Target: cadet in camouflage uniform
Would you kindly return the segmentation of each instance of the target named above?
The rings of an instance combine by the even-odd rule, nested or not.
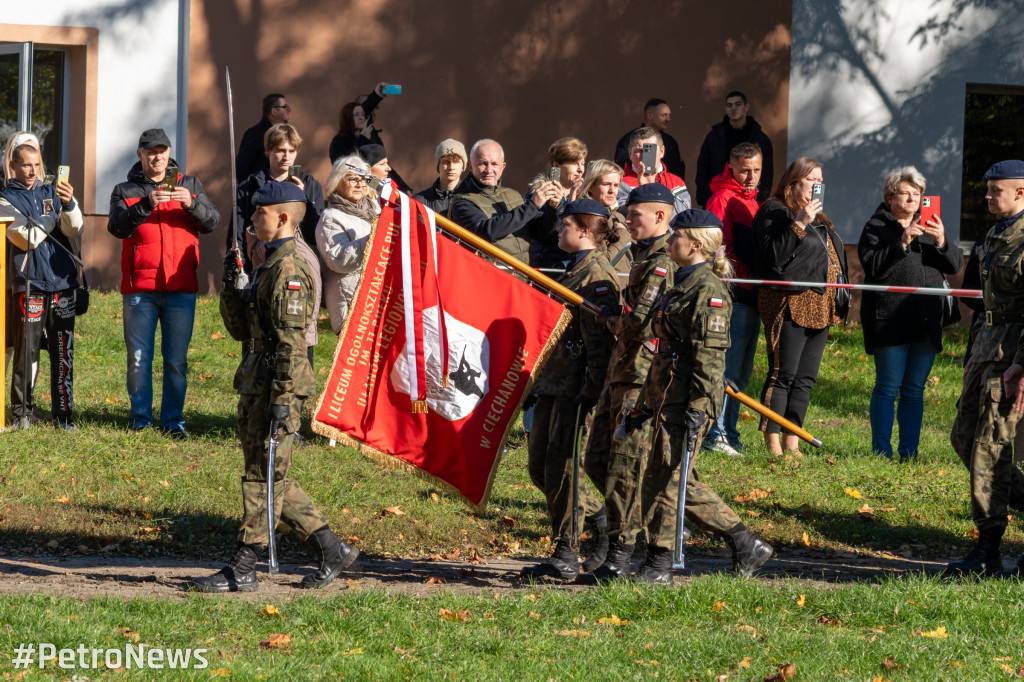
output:
[[[678,266],[673,287],[660,299],[652,328],[658,338],[658,353],[652,364],[641,394],[642,407],[626,420],[625,431],[646,416],[654,415],[654,435],[642,483],[643,523],[647,536],[647,557],[637,576],[640,581],[672,585],[672,552],[676,539],[679,486],[684,450],[691,450],[685,505],[685,515],[705,533],[722,536],[732,550],[734,570],[747,577],[768,560],[774,550],[747,529],[733,510],[707,485],[700,480],[693,466],[701,440],[719,415],[725,392],[724,372],[726,352],[730,345],[729,323],[733,306],[726,287],[719,278],[731,276],[731,265],[723,252],[718,252],[723,237],[721,221],[710,211],[687,209],[674,218],[668,247],[672,259]]]
[[[254,271],[251,287],[240,291],[234,287],[238,268],[232,253],[227,255],[220,304],[221,315],[231,336],[248,344],[233,384],[239,393],[238,428],[244,455],[244,475],[242,479],[243,517],[238,537],[239,548],[233,560],[216,575],[192,579],[191,587],[203,592],[256,591],[257,587],[255,564],[268,542],[266,465],[272,423],[278,426],[274,479],[275,517],[319,549],[320,569],[302,579],[300,587],[319,588],[329,583],[356,559],[359,550],[340,540],[328,527],[327,522],[304,491],[287,474],[290,465],[294,435],[299,426],[304,400],[315,393],[315,382],[306,353],[305,331],[311,316],[316,314],[311,271],[294,244],[294,230],[300,223],[306,206],[303,192],[293,183],[275,182],[264,185],[252,196],[256,210],[252,218],[259,239],[266,243],[266,260]]]
[[[449,218],[459,225],[490,242],[524,263],[530,263],[530,246],[533,241],[554,241],[558,217],[556,208],[562,197],[562,191],[556,182],[543,182],[533,194],[530,202],[524,203],[522,196],[514,190],[501,185],[500,180],[505,166],[503,149],[495,140],[484,139],[476,142],[470,152],[470,173],[456,190],[457,194],[449,209]]]
[[[642,478],[644,454],[640,441],[648,436],[649,426],[640,427],[625,440],[615,441],[612,436],[622,414],[633,408],[657,346],[651,327],[654,306],[671,281],[675,268],[666,249],[674,199],[670,190],[659,183],[650,183],[633,189],[628,198],[627,224],[634,242],[631,246],[633,261],[628,284],[623,293],[623,314],[607,316],[606,324],[617,339],[608,373],[593,419],[585,460],[587,474],[604,495],[608,518],[610,546],[605,562],[593,572],[594,578],[601,580],[629,577],[629,565],[640,523],[640,482]]]
[[[979,325],[963,380],[963,388],[951,434],[951,444],[970,472],[972,516],[979,533],[976,545],[964,558],[947,565],[946,574],[1020,575],[1024,570],[1024,554],[1013,571],[1002,572],[1000,542],[1008,523],[1008,508],[1024,510],[1024,476],[1012,460],[1013,441],[1024,405],[1024,251],[1024,161],[1013,160],[996,163],[985,174],[987,207],[998,219],[986,236],[979,260],[984,306],[984,318]]]
[[[574,510],[571,505],[573,454],[577,429],[583,427],[601,392],[615,339],[600,319],[586,311],[576,310],[572,320],[534,385],[532,393],[536,397],[533,426],[530,432],[528,469],[533,482],[546,496],[556,547],[549,561],[523,569],[523,577],[535,579],[553,578],[573,582],[579,574],[578,548],[570,541],[572,516],[576,512],[581,529],[584,513],[592,518],[599,531],[599,544],[588,570],[601,565],[607,552],[607,519],[604,509],[585,482],[582,465],[577,473],[581,507]],[[562,214],[558,245],[571,259],[567,271],[558,281],[585,299],[614,313],[620,310],[618,277],[604,254],[611,234],[607,209],[591,198],[568,203]]]

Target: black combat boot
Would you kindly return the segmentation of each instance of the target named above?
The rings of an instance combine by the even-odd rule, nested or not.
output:
[[[608,581],[620,579],[628,579],[630,575],[630,561],[635,545],[627,545],[614,540],[610,544],[607,556],[603,564],[591,573],[593,581]]]
[[[774,551],[771,545],[756,536],[741,523],[723,535],[723,539],[732,551],[733,571],[738,575],[745,578],[750,578],[762,566],[768,561]]]
[[[189,589],[209,593],[237,592],[255,592],[258,588],[255,566],[263,548],[256,545],[246,545],[242,544],[238,549],[233,559],[223,568],[218,572],[210,576],[194,578],[187,583]]]
[[[991,528],[980,531],[977,542],[970,552],[961,559],[948,564],[942,574],[947,577],[974,574],[991,577],[1002,570],[1002,559],[999,548],[1004,528]]]
[[[1008,570],[1002,570],[995,573],[996,577],[1005,578],[1024,578],[1024,554],[1022,554],[1017,557],[1015,568]]]
[[[589,520],[597,534],[597,544],[593,552],[581,565],[582,572],[589,573],[601,566],[605,561],[609,549],[608,520],[606,508],[603,505],[602,508],[592,515]]]
[[[658,585],[673,585],[672,568],[672,558],[670,550],[655,548],[649,548],[647,557],[637,573],[636,580],[639,582]]]
[[[579,577],[580,569],[577,552],[573,550],[568,539],[562,538],[557,543],[553,555],[546,561],[536,565],[524,568],[520,574],[523,579],[540,581],[545,580],[556,580],[568,582],[573,582]]]
[[[308,588],[318,589],[327,585],[335,579],[342,570],[351,566],[358,556],[359,550],[337,537],[328,527],[324,526],[310,535],[307,541],[318,550],[320,557],[320,566],[316,572],[306,575],[299,584],[300,588]]]

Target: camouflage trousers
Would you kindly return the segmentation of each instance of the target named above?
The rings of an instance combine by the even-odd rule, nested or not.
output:
[[[1008,523],[1008,508],[1024,510],[1024,476],[1013,461],[1013,443],[1020,415],[1013,410],[1013,401],[1003,395],[1002,374],[1009,365],[1005,363],[978,363],[971,366],[964,377],[963,391],[957,405],[957,413],[951,432],[951,442],[955,451],[970,473],[972,517],[978,529],[1005,529]]]
[[[238,536],[239,543],[266,546],[269,541],[267,519],[267,494],[266,471],[270,438],[270,420],[266,415],[267,395],[240,395],[237,421],[244,457],[244,475],[242,479],[243,517]],[[274,495],[275,519],[291,528],[302,540],[328,523],[296,481],[286,477],[291,461],[295,431],[298,427],[304,399],[293,398],[288,423],[280,426],[277,433],[278,445],[275,452]]]
[[[528,446],[528,470],[533,484],[545,494],[552,526],[552,539],[557,540],[570,535],[572,520],[572,470],[577,411],[577,407],[572,400],[550,396],[539,396],[535,405],[533,421]],[[585,415],[579,415],[584,422],[584,442],[581,446],[580,454],[581,464],[578,478],[580,505],[577,511],[579,526],[582,530],[583,517],[592,515],[602,507],[601,503],[587,483],[584,473],[583,462],[586,439]]]
[[[643,478],[647,450],[641,446],[643,442],[649,442],[650,420],[634,431],[624,440],[613,440],[613,434],[624,411],[634,408],[641,386],[630,383],[611,383],[604,386],[595,410],[584,462],[587,475],[604,495],[611,540],[630,545],[635,544],[640,529],[641,515],[640,485]]]
[[[685,444],[685,428],[681,425],[666,422],[659,415],[642,485],[643,523],[647,533],[648,548],[673,549],[675,545],[680,475]],[[707,534],[719,535],[727,533],[741,523],[736,513],[706,484],[699,480],[694,464],[703,437],[712,423],[707,420],[698,437],[690,459],[685,504],[685,517]]]

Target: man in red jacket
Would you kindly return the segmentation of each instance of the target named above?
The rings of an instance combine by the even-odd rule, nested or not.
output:
[[[160,423],[164,434],[177,439],[187,438],[183,409],[186,390],[187,352],[193,328],[198,280],[199,233],[209,233],[219,225],[220,216],[197,179],[176,172],[177,163],[170,158],[170,141],[163,129],[150,129],[141,134],[137,151],[138,161],[128,173],[128,181],[117,185],[112,191],[107,230],[122,241],[121,257],[124,333],[127,350],[127,385],[130,401],[129,429],[140,430],[152,425],[152,366],[157,322],[162,328],[163,381]],[[167,175],[168,167],[175,168],[175,178]]]
[[[752,223],[759,206],[757,198],[758,186],[762,173],[762,152],[758,145],[745,141],[732,149],[728,163],[723,171],[710,181],[712,193],[705,208],[720,218],[723,224],[723,243],[728,257],[733,266],[736,278],[747,279],[752,277],[755,256]],[[725,378],[734,382],[739,391],[745,390],[752,373],[760,327],[756,287],[749,285],[732,285],[731,290],[733,298],[733,309],[730,326],[731,345],[726,354]],[[742,454],[742,446],[737,428],[739,403],[726,396],[717,423],[713,424],[703,443],[704,448],[735,456]]]

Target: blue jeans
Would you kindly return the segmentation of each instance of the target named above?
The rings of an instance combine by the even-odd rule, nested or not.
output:
[[[758,307],[738,303],[734,303],[730,326],[731,345],[726,354],[725,378],[734,382],[741,393],[748,385],[753,369],[758,339],[761,327]],[[717,423],[712,424],[704,442],[709,445],[720,439],[723,433],[728,443],[734,447],[740,446],[740,438],[737,426],[740,404],[726,395]]]
[[[871,396],[869,413],[872,433],[872,447],[874,452],[891,458],[893,454],[891,439],[894,421],[894,407],[898,396],[896,416],[899,426],[898,452],[901,458],[917,457],[923,413],[923,391],[936,355],[935,346],[929,343],[920,342],[913,344],[877,347],[874,352],[876,380]]]
[[[162,430],[167,431],[184,428],[183,408],[186,390],[187,353],[193,330],[196,301],[196,293],[166,292],[123,294],[124,337],[127,350],[127,387],[130,400],[129,428],[134,430],[150,426],[153,422],[153,402],[152,372],[156,327],[159,320],[161,328],[161,346],[163,361],[162,399],[160,417]]]

